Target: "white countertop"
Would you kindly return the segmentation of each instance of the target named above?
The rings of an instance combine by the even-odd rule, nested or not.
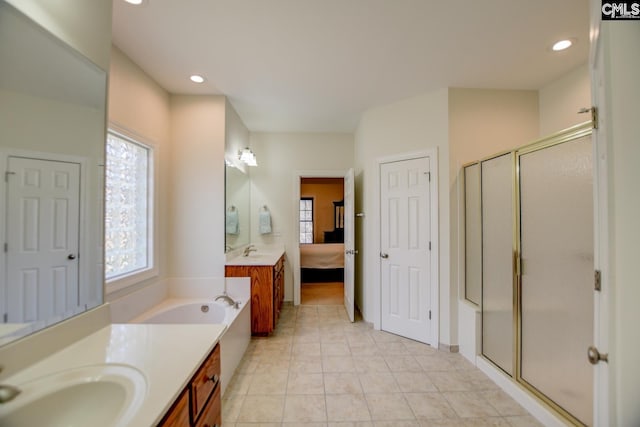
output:
[[[270,247],[266,248],[258,246],[256,251],[251,251],[247,257],[243,256],[242,253],[226,261],[226,266],[274,266],[284,253],[284,247]]]
[[[129,425],[139,427],[156,425],[168,410],[213,348],[226,328],[224,324],[190,324],[186,325],[156,324],[113,324],[107,326],[8,378],[4,379],[3,383],[16,385],[64,370],[84,366],[104,364],[123,364],[131,366],[140,371],[145,377],[147,385],[146,396],[142,405]]]

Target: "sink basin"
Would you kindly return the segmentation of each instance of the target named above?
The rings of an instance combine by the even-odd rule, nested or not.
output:
[[[22,392],[10,402],[0,405],[0,426],[22,427],[33,426],[67,427],[84,426],[126,426],[136,414],[146,395],[147,385],[144,375],[136,369],[126,365],[107,364],[80,367],[58,372],[31,381],[16,385]]]

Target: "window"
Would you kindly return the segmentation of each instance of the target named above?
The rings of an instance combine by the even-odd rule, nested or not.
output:
[[[105,277],[108,282],[153,268],[152,221],[152,185],[151,180],[152,152],[151,148],[119,134],[109,131],[107,137],[105,183]]]
[[[300,211],[299,215],[300,219],[300,243],[313,243],[313,198],[301,198],[300,203]]]

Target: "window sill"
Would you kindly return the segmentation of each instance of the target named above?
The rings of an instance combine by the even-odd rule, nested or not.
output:
[[[155,278],[159,275],[157,267],[138,271],[117,278],[111,279],[106,281],[105,291],[106,295],[110,294],[135,285],[147,280]]]

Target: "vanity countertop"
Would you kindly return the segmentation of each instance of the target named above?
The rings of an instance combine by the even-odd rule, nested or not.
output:
[[[157,425],[217,343],[226,326],[221,324],[111,324],[59,351],[8,378],[4,379],[3,383],[19,386],[23,383],[62,371],[84,366],[108,364],[124,364],[139,370],[146,378],[146,396],[135,416],[128,425],[133,426],[148,426]]]
[[[226,261],[226,266],[274,266],[285,252],[283,246],[270,247],[272,246],[266,247],[257,246],[257,250],[250,252],[248,256],[243,256],[242,253]]]

